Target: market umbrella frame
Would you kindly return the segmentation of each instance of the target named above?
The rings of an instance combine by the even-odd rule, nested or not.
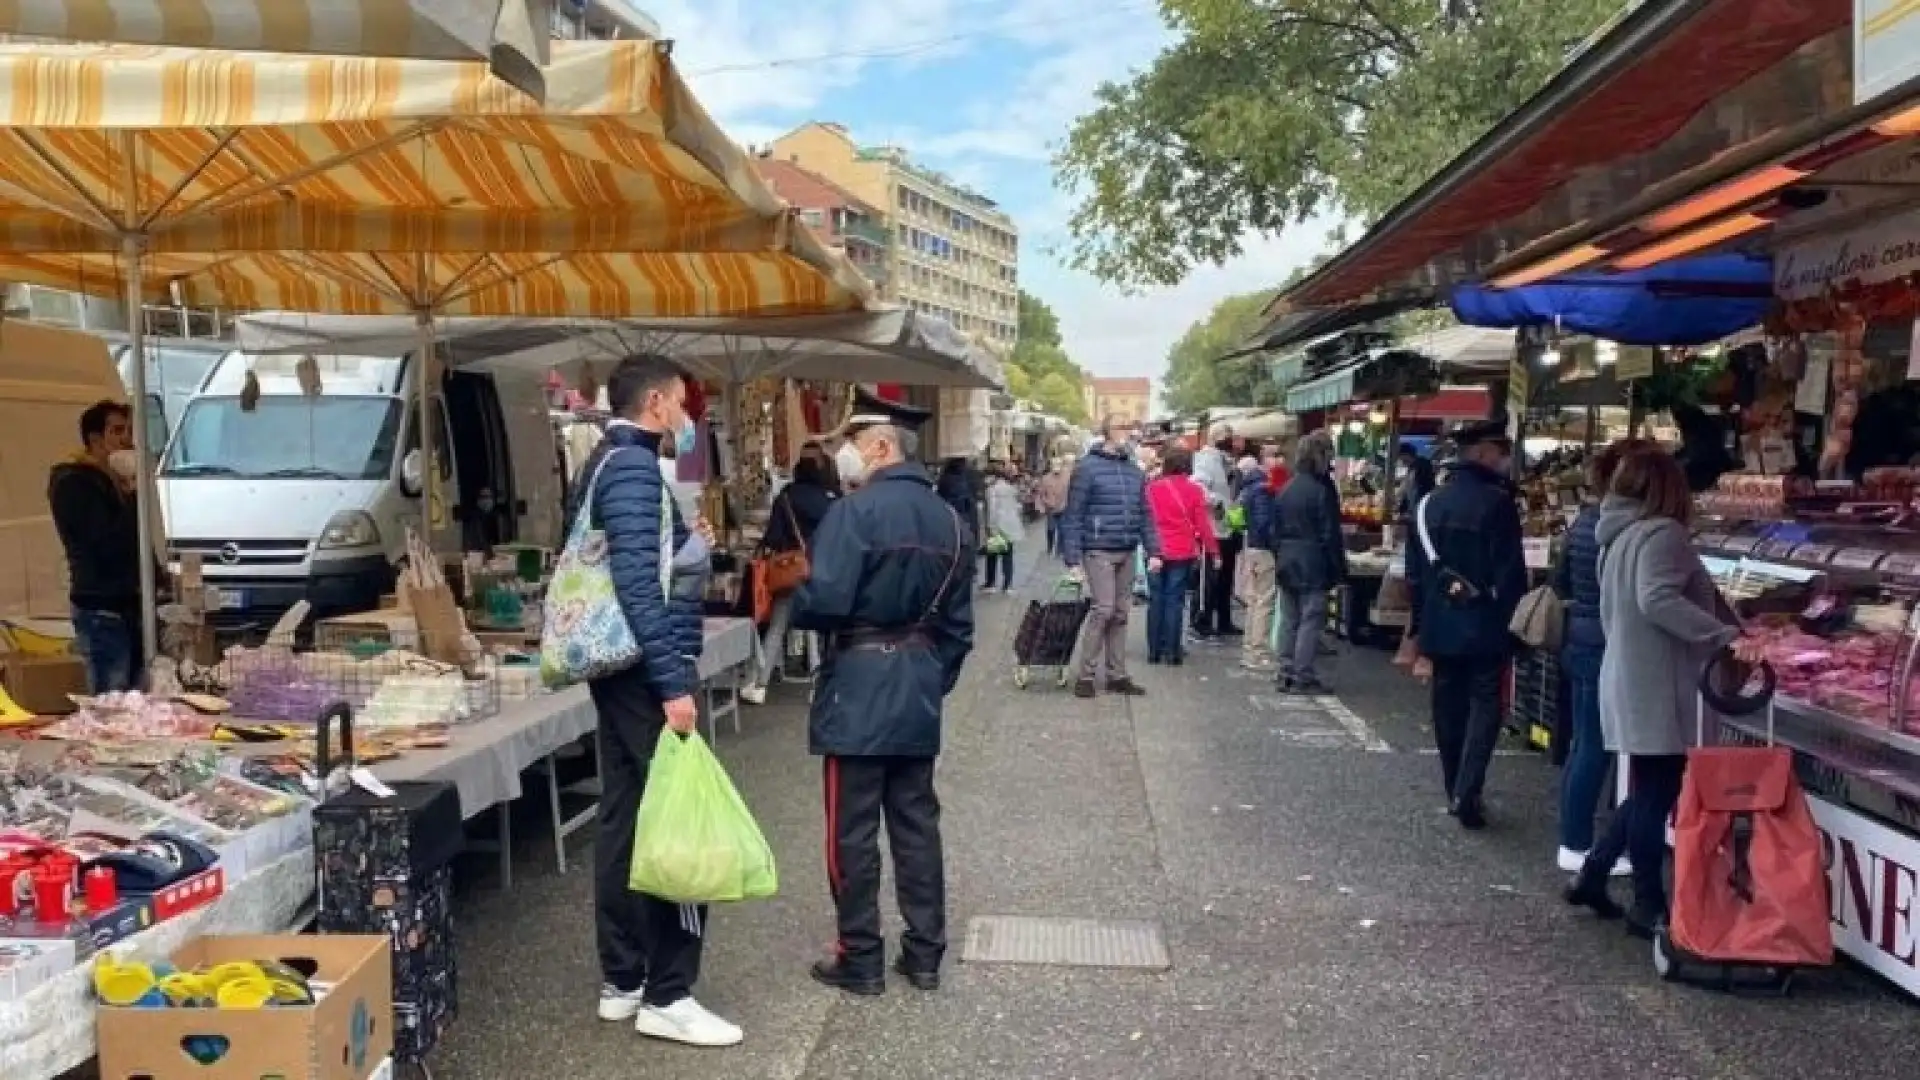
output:
[[[0,44],[0,279],[121,296],[135,319],[150,295],[189,306],[397,312],[416,319],[429,386],[435,314],[631,315],[640,310],[692,314],[864,308],[872,287],[850,263],[812,238],[699,106],[657,42],[569,43],[555,50],[544,103],[531,100],[472,63],[306,57],[101,46]],[[144,335],[135,332],[132,359],[136,400],[145,397]],[[144,425],[134,425],[139,460],[152,460]],[[158,638],[150,606],[142,633],[150,649]],[[153,568],[142,559],[142,593],[154,594]],[[141,546],[151,550],[155,538],[143,514]]]

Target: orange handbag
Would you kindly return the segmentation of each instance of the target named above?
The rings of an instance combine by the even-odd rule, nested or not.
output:
[[[800,546],[795,550],[767,554],[761,561],[767,590],[774,596],[786,594],[798,588],[810,576],[810,560],[797,517],[790,500],[784,505],[792,527],[795,540]]]

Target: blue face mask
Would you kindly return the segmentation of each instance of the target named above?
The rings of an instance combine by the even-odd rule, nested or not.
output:
[[[677,430],[675,434],[675,447],[676,455],[683,457],[692,454],[696,445],[696,428],[694,422],[688,417]]]

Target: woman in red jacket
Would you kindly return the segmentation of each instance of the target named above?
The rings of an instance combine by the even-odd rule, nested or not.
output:
[[[1188,588],[1202,555],[1216,565],[1221,554],[1206,503],[1205,491],[1192,480],[1192,451],[1174,444],[1167,449],[1159,474],[1147,487],[1147,503],[1162,543],[1161,569],[1150,576],[1147,621],[1149,664],[1182,664],[1184,657],[1182,620]]]

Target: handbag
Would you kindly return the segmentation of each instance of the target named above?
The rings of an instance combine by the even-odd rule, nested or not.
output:
[[[794,540],[800,545],[796,550],[768,553],[761,559],[762,571],[760,577],[764,579],[768,591],[775,596],[792,592],[810,577],[810,559],[797,517],[790,498],[784,505],[793,530]]]
[[[1557,653],[1564,639],[1565,623],[1564,605],[1557,593],[1549,586],[1543,585],[1532,590],[1522,597],[1509,624],[1509,631],[1522,642],[1533,649]]]
[[[1466,577],[1441,562],[1427,524],[1427,508],[1433,496],[1430,494],[1420,501],[1415,514],[1417,533],[1425,555],[1438,583],[1441,597],[1448,605],[1456,608],[1472,606],[1485,597],[1483,590]]]
[[[610,570],[608,541],[604,530],[592,527],[592,509],[600,474],[618,449],[603,454],[583,491],[583,497],[559,555],[543,603],[543,630],[540,665],[543,681],[553,689],[606,676],[633,667],[641,658],[640,646],[622,606]],[[662,481],[662,538],[672,537],[672,488]],[[663,552],[659,561],[663,602],[670,596],[671,552]]]

